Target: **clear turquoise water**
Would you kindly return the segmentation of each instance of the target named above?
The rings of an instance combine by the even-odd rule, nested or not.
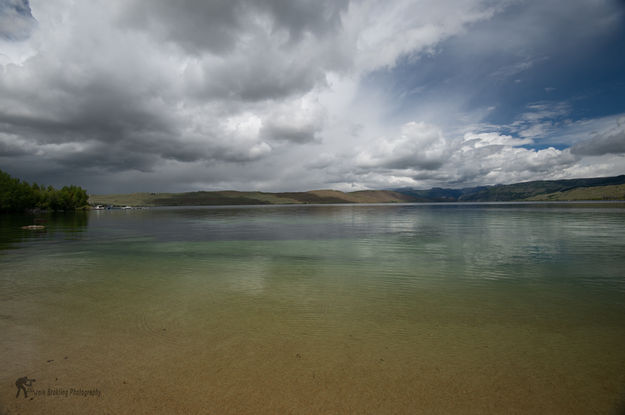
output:
[[[158,408],[184,413],[211,411],[218,413],[606,413],[617,410],[625,397],[625,204],[356,205],[169,208],[126,211],[97,211],[46,216],[46,231],[22,230],[34,217],[15,215],[0,216],[0,344],[4,389],[0,393],[0,405],[17,412],[150,412]],[[45,396],[29,400],[15,399],[14,379],[26,375],[36,378],[40,387],[89,386],[102,390],[102,397],[78,401]]]

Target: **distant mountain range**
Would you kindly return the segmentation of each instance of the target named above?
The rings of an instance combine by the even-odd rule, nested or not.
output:
[[[410,188],[393,189],[399,193],[412,197],[414,202],[480,202],[503,201],[556,201],[579,200],[625,200],[625,175],[611,177],[560,180],[536,181],[526,182],[505,185],[483,186],[459,189],[434,188],[427,190],[418,190]]]
[[[625,175],[611,177],[526,182],[506,185],[483,186],[458,189],[434,188],[427,190],[421,190],[410,188],[401,188],[389,190],[371,190],[351,192],[343,192],[332,190],[318,190],[303,192],[285,192],[277,193],[226,191],[204,191],[181,193],[140,193],[109,195],[90,195],[90,204],[144,206],[181,206],[226,205],[291,204],[369,203],[449,202],[535,201],[605,200],[625,200]]]

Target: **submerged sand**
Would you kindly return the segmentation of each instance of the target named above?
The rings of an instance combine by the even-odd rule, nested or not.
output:
[[[538,301],[532,310],[523,310],[525,299],[533,290],[506,290],[486,296],[480,289],[424,289],[405,304],[397,291],[371,309],[374,299],[338,289],[306,301],[304,283],[291,287],[291,294],[261,295],[258,287],[242,280],[238,286],[206,280],[191,272],[176,281],[167,277],[167,264],[138,267],[151,278],[135,278],[122,285],[123,275],[75,283],[72,290],[50,283],[49,292],[16,293],[2,302],[2,339],[0,400],[6,413],[141,413],[212,413],[219,414],[346,413],[440,414],[527,413],[573,414],[608,413],[616,409],[623,394],[625,358],[625,334],[616,316],[602,304],[589,302],[582,310],[561,311],[564,301],[560,296],[532,293]],[[36,379],[29,399],[15,398],[14,380],[23,376]],[[68,394],[68,390],[96,391],[100,394]],[[483,295],[483,302],[477,306],[472,301]]]
[[[163,213],[147,211],[93,215],[86,234],[50,232],[0,253],[0,414],[502,414],[622,414],[625,395],[625,296],[622,279],[622,212],[597,214],[511,211],[439,211],[410,210],[401,215],[388,208],[340,208],[309,211],[305,214],[218,212]],[[27,398],[17,395],[16,380],[25,376],[33,380]],[[310,238],[296,241],[291,235],[306,230]],[[159,229],[149,220],[158,215]]]

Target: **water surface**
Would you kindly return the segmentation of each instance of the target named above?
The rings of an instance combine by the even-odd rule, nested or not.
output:
[[[460,413],[544,413],[559,414],[618,413],[625,397],[625,204],[538,204],[352,205],[168,208],[126,211],[97,211],[46,216],[46,231],[23,231],[20,226],[34,223],[31,215],[0,215],[0,385],[0,410],[16,413],[207,413],[223,414],[294,413]],[[36,379],[27,398],[16,398],[15,379],[25,376]]]

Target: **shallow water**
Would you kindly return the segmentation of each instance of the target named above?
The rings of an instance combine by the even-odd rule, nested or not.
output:
[[[212,413],[216,414],[303,413],[460,413],[543,413],[558,414],[619,413],[625,402],[625,204],[352,205],[174,208],[125,211],[97,211],[46,216],[46,231],[23,231],[20,226],[33,223],[33,216],[2,215],[0,222],[0,413]],[[16,396],[15,379],[25,376],[35,379],[26,399]]]

